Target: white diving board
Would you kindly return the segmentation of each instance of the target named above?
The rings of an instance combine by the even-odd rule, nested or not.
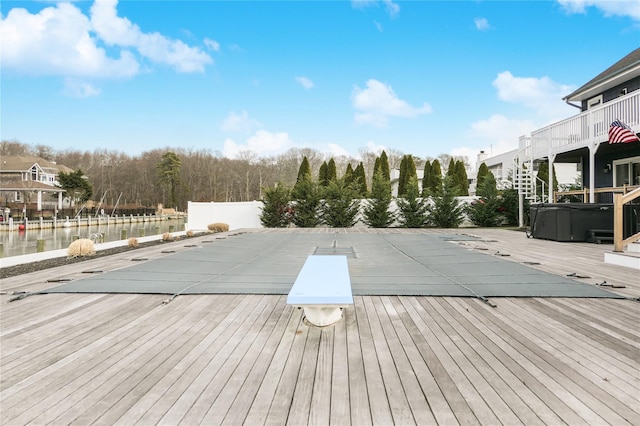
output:
[[[287,304],[303,309],[307,322],[317,326],[328,326],[342,319],[342,309],[354,304],[348,267],[347,257],[342,255],[312,255],[307,258],[294,283],[287,297]]]

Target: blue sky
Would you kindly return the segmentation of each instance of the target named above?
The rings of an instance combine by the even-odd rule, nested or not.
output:
[[[1,4],[1,139],[51,146],[55,149],[116,150],[135,155],[148,150],[167,147],[215,151],[232,158],[247,150],[258,156],[276,155],[294,147],[310,147],[329,154],[357,156],[361,150],[392,149],[426,158],[444,154],[467,155],[473,164],[480,149],[495,155],[517,147],[519,136],[578,113],[561,99],[640,45],[640,0],[506,1],[196,1],[110,0],[65,2],[3,0]]]

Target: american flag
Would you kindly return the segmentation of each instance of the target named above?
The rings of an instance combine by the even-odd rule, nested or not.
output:
[[[617,119],[611,123],[608,134],[609,136],[609,144],[618,143],[624,143],[631,142],[640,141],[640,138],[626,125]]]

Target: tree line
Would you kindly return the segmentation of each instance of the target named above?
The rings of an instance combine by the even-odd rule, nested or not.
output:
[[[7,140],[0,142],[0,156],[31,155],[66,166],[83,175],[91,187],[91,194],[88,198],[107,206],[128,206],[155,207],[158,203],[185,211],[188,201],[210,201],[223,202],[263,200],[265,188],[273,188],[277,183],[292,186],[297,182],[298,172],[303,159],[307,161],[310,173],[316,176],[322,175],[325,183],[335,175],[348,175],[360,182],[362,195],[371,187],[377,154],[364,149],[359,150],[358,158],[346,156],[332,156],[310,148],[293,148],[280,155],[268,157],[260,157],[250,152],[243,152],[235,159],[225,158],[219,152],[209,149],[169,148],[155,149],[132,155],[119,151],[102,148],[91,151],[76,149],[57,150],[45,145],[32,145]],[[437,160],[440,165],[461,163],[465,167],[468,161],[464,158],[455,158],[442,153],[437,159],[410,156],[417,167],[422,167]],[[389,169],[399,169],[405,153],[392,149],[385,153]]]

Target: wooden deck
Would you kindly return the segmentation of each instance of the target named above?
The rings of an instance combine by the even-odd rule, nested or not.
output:
[[[164,305],[167,296],[145,295],[60,294],[36,295],[8,303],[12,291],[37,290],[51,285],[43,282],[43,271],[0,281],[0,382],[0,425],[48,424],[191,425],[243,424],[338,425],[396,424],[568,425],[640,425],[640,303],[634,300],[604,299],[492,298],[497,308],[473,298],[373,296],[355,297],[355,303],[336,326],[312,329],[302,322],[301,311],[285,305],[286,296],[240,295],[181,296]],[[640,295],[637,272],[604,264],[600,255],[612,245],[558,243],[527,239],[512,230],[456,230],[486,238],[472,248],[499,251],[513,261],[539,263],[536,267],[564,275],[575,272],[592,278],[581,279],[591,285],[602,280],[626,287],[610,290],[634,298]],[[64,267],[68,274],[125,264],[132,255],[119,255]],[[371,232],[364,228],[348,232]]]

